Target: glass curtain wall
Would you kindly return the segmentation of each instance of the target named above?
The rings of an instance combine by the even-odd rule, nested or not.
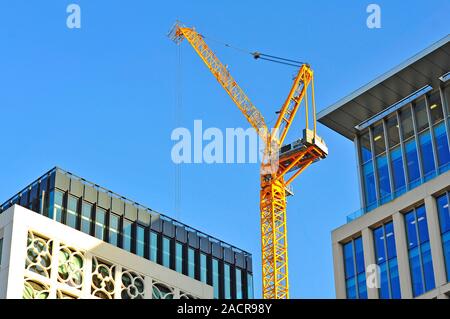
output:
[[[346,289],[347,299],[367,299],[367,292],[366,283],[365,268],[363,252],[362,239],[363,238],[359,237],[343,245],[344,258],[345,262],[345,269]]]

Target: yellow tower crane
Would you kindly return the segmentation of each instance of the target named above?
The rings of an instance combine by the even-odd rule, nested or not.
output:
[[[316,133],[316,116],[314,94],[313,72],[308,64],[301,64],[287,98],[279,111],[279,115],[275,125],[270,132],[261,113],[253,104],[214,53],[204,41],[204,37],[193,28],[186,27],[177,21],[169,35],[178,45],[183,39],[187,40],[240,110],[265,143],[264,155],[261,166],[260,215],[261,233],[263,299],[289,299],[289,293],[287,240],[286,209],[286,196],[293,195],[291,185],[292,181],[298,176],[311,164],[327,156],[328,150],[324,142]],[[305,111],[305,125],[302,138],[289,144],[283,144],[290,127],[303,101]],[[309,129],[309,122],[308,87],[311,95],[313,129]],[[261,57],[259,53],[254,53],[255,58]]]

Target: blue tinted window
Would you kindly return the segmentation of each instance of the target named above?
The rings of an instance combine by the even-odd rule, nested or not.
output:
[[[95,222],[95,237],[101,240],[104,240],[105,227],[106,217],[106,211],[98,207],[97,207],[96,211]]]
[[[438,159],[440,167],[449,163],[450,159],[449,147],[448,142],[445,125],[442,121],[441,123],[435,126],[434,129],[435,138],[437,150]]]
[[[435,168],[433,153],[433,149],[431,139],[431,135],[429,131],[430,130],[427,130],[419,136],[419,138],[421,149],[421,154],[423,167],[425,178],[425,179],[430,178],[434,174]]]
[[[395,237],[392,221],[384,225],[379,227],[374,230],[375,254],[377,258],[377,263],[380,268],[380,285],[379,294],[381,299],[396,298],[400,298],[400,288],[397,263],[395,244]]]
[[[404,169],[403,165],[401,148],[397,147],[391,151],[391,163],[392,167],[393,179],[395,190],[396,191],[402,190],[405,186],[405,180]]]
[[[201,253],[200,254],[200,280],[205,283],[207,282],[207,257],[205,254]]]
[[[381,155],[376,158],[377,164],[378,173],[379,185],[379,190],[381,201],[384,202],[383,199],[388,199],[391,192],[389,176],[389,172],[387,160],[386,155]]]
[[[408,170],[409,183],[416,181],[420,178],[420,173],[417,154],[416,144],[414,139],[409,140],[405,145],[406,153],[407,166]]]
[[[407,237],[409,245],[409,260],[414,297],[420,295],[432,289],[434,289],[435,285],[431,254],[428,236],[427,222],[424,205],[423,205],[415,209],[405,215],[405,222],[407,226]]]
[[[371,150],[369,133],[368,131],[367,133],[363,134],[360,139],[360,151],[361,153],[362,163],[364,163],[372,159],[372,154]]]
[[[158,246],[158,234],[154,232],[150,232],[150,252],[149,257],[150,255],[150,260],[156,263],[157,262]]]
[[[446,267],[447,281],[450,281],[450,214],[448,198],[448,194],[440,195],[437,199],[437,205],[439,214],[439,218],[441,234],[442,238],[443,250]]]
[[[230,269],[230,265],[229,265],[225,263],[224,266],[224,298],[227,299],[231,299],[231,280]]]
[[[93,205],[83,202],[82,207],[81,226],[81,231],[87,234],[90,234],[91,220],[92,209]]]
[[[365,190],[365,197],[367,206],[369,207],[375,203],[376,203],[376,198],[375,181],[374,172],[373,168],[372,161],[370,161],[363,165],[364,184]]]
[[[132,227],[132,223],[129,221],[125,219],[123,221],[122,240],[122,248],[128,251],[131,251],[131,244],[132,236],[131,238]]]
[[[119,228],[120,222],[120,218],[119,216],[112,213],[110,213],[109,220],[109,237],[108,242],[115,246],[118,246],[118,236],[120,231]]]
[[[139,256],[144,257],[145,251],[145,228],[141,225],[137,225],[136,228],[136,254]]]
[[[254,298],[253,287],[253,277],[249,272],[247,275],[247,285],[248,299],[252,299]]]
[[[362,239],[363,238],[359,237],[354,240],[348,243],[343,245],[344,260],[345,266],[345,274],[346,282],[347,298],[352,299],[356,298],[363,299],[367,298],[367,292],[365,274],[365,268],[363,252]]]
[[[242,283],[242,272],[240,269],[236,268],[235,270],[236,284],[236,299],[241,299],[243,298]]]
[[[180,243],[176,242],[175,251],[176,255],[175,256],[175,270],[178,272],[182,273],[183,257],[183,245]]]
[[[218,260],[213,258],[212,261],[212,283],[214,295],[214,298],[219,298],[219,267]]]
[[[78,200],[76,197],[70,196],[69,195],[68,202],[66,220],[66,224],[71,227],[74,228],[76,228],[77,224],[77,212]]]
[[[188,276],[195,278],[195,251],[191,248],[189,248],[188,251]]]
[[[169,268],[170,266],[170,239],[165,237],[163,237],[162,247],[163,251],[162,260],[162,265]]]

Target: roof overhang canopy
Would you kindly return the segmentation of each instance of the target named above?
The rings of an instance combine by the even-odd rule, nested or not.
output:
[[[397,102],[426,86],[430,85],[435,88],[439,86],[440,77],[450,71],[450,34],[446,37],[384,74],[322,111],[318,115],[318,121],[351,140],[353,140],[357,132],[354,127],[382,112]]]

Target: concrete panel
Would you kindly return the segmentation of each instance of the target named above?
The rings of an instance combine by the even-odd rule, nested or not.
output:
[[[132,221],[136,221],[138,216],[138,212],[137,207],[136,207],[129,203],[125,203],[125,217],[130,220]]]
[[[168,237],[173,238],[175,237],[175,227],[172,222],[165,220],[163,222],[163,234]]]
[[[187,231],[182,227],[178,226],[177,225],[175,230],[176,232],[176,239],[179,241],[183,243],[187,243]]]
[[[77,197],[81,197],[83,194],[83,187],[84,185],[78,180],[72,178],[70,181],[70,194],[71,194]]]
[[[212,245],[212,255],[217,258],[222,259],[223,259],[223,251],[222,246],[218,243],[213,242]]]
[[[157,232],[162,232],[162,221],[159,216],[160,215],[155,214],[152,214],[151,217],[151,229]]]
[[[111,207],[111,197],[106,193],[99,191],[98,194],[98,200],[97,204],[101,207],[105,209],[110,209]]]
[[[96,203],[97,201],[97,190],[91,186],[85,185],[84,190],[84,199],[89,202],[92,203]],[[100,205],[100,206],[104,207],[101,205]],[[108,207],[109,209],[109,204]]]
[[[204,252],[208,254],[211,254],[211,243],[208,239],[204,237],[200,237],[200,249]]]
[[[410,299],[413,297],[411,279],[409,263],[408,248],[407,240],[406,235],[406,231],[404,217],[400,212],[396,212],[393,216],[394,233],[395,237],[396,246],[397,254],[398,268],[400,283],[401,295],[403,299]]]
[[[190,246],[194,248],[199,248],[199,238],[196,233],[192,232],[188,232],[188,242],[189,246]]]
[[[69,190],[70,182],[70,178],[66,175],[60,172],[61,171],[56,171],[55,178],[55,187],[59,188],[60,190],[67,191]]]
[[[117,198],[113,197],[112,196],[111,206],[111,210],[115,213],[119,215],[123,215],[124,213],[124,205],[125,203],[121,200]]]
[[[223,249],[224,260],[228,263],[234,264],[235,260],[234,259],[234,254],[231,248],[225,247]]]
[[[150,225],[151,215],[147,210],[139,208],[138,211],[137,220],[141,223],[145,225]]]

